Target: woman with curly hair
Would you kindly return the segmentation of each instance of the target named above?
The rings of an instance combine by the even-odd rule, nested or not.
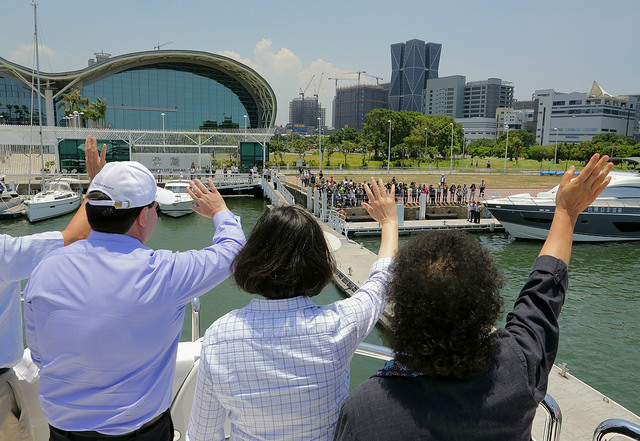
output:
[[[500,293],[504,281],[493,257],[472,237],[463,232],[447,231],[417,236],[400,249],[391,268],[389,303],[393,305],[393,317],[384,337],[396,356],[352,393],[342,405],[334,440],[342,441],[365,440],[530,440],[532,424],[538,404],[545,397],[548,377],[557,353],[559,333],[558,319],[568,285],[567,270],[571,255],[573,231],[578,215],[587,208],[607,185],[612,164],[607,164],[608,157],[595,154],[578,177],[572,179],[575,170],[571,166],[563,177],[557,194],[555,213],[548,236],[512,311],[508,314],[504,328],[494,329],[503,303]]]

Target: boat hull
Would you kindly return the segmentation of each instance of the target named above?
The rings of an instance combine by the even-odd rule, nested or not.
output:
[[[159,207],[161,212],[165,215],[176,218],[191,214],[193,211],[190,207],[195,204],[189,197],[189,200],[178,202],[171,204],[160,204]]]
[[[635,241],[640,239],[640,208],[625,206],[614,207],[606,206],[591,206],[579,215],[574,231],[573,240],[577,242]],[[498,203],[488,202],[487,206],[492,215],[503,225],[506,231],[517,239],[543,240],[547,238],[555,208],[554,206],[534,206]]]
[[[37,202],[31,201],[24,202],[27,206],[26,215],[30,222],[34,222],[46,219],[57,217],[74,211],[78,209],[81,203],[82,196],[76,193],[76,195],[68,198],[57,200]]]

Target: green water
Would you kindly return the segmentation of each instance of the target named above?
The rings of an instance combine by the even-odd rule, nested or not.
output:
[[[640,376],[640,325],[637,319],[640,302],[635,276],[640,274],[640,264],[637,258],[640,248],[640,243],[612,243],[608,244],[575,244],[569,273],[570,279],[568,295],[560,320],[561,332],[559,352],[556,363],[567,363],[572,374],[635,413],[640,415],[640,396],[637,392],[637,383]],[[501,234],[477,236],[481,243],[491,251],[498,261],[508,281],[505,291],[505,311],[509,310],[528,274],[531,266],[541,247],[541,243],[516,241]],[[154,248],[163,248],[178,251],[205,247],[210,242],[213,230],[211,221],[195,214],[176,219],[162,216],[147,246]],[[228,280],[201,298],[202,307],[201,318],[203,330],[215,320],[231,310],[244,307],[253,297],[238,289]],[[0,221],[0,229],[2,233],[18,236],[64,228],[72,216],[66,216],[31,224],[25,219]],[[232,211],[241,217],[245,232],[249,231],[266,207],[265,201],[252,199],[230,199],[226,202]],[[352,365],[352,386],[361,382],[383,363],[356,356]],[[344,297],[331,283],[313,300],[324,305]],[[377,250],[379,238],[358,238],[368,249]],[[182,341],[191,339],[190,315],[186,314]],[[364,341],[380,344],[380,330],[376,329]],[[402,244],[408,237],[401,237]]]

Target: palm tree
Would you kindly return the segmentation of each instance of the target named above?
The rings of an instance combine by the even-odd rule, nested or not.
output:
[[[65,116],[72,114],[75,111],[79,112],[83,112],[88,109],[89,103],[89,98],[83,98],[79,89],[75,88],[72,88],[69,93],[63,94],[61,95],[61,99],[58,105],[58,108],[63,108],[64,110]]]
[[[106,120],[106,111],[107,107],[106,100],[104,100],[96,96],[96,100],[94,104],[94,109],[96,113],[98,121],[102,121],[101,127],[103,128],[105,124]]]

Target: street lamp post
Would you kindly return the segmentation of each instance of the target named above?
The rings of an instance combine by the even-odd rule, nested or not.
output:
[[[244,121],[244,139],[246,142],[247,138],[247,121],[248,115],[244,114],[246,115],[243,115]]]
[[[321,135],[321,118],[319,117],[317,118],[318,124],[318,135],[319,155],[319,171],[322,171],[322,154]]]
[[[391,131],[392,129],[391,120],[388,120],[389,126],[388,148],[388,154],[387,169],[388,174],[390,170],[390,162],[391,142]]]
[[[504,172],[506,175],[507,167],[507,156],[508,150],[509,130],[509,126],[505,124],[505,126],[504,127],[507,135],[506,138],[505,152],[504,165]]]
[[[166,144],[165,133],[165,112],[161,113],[162,121],[163,146],[164,145]]]
[[[425,158],[428,153],[428,128],[425,128],[425,150],[424,154]]]
[[[558,128],[554,128],[554,129],[556,133],[554,159],[554,173],[556,170],[557,157],[558,139]]]
[[[450,123],[451,129],[451,141],[450,160],[450,174],[452,174],[453,164],[453,142],[454,124],[452,123]]]

